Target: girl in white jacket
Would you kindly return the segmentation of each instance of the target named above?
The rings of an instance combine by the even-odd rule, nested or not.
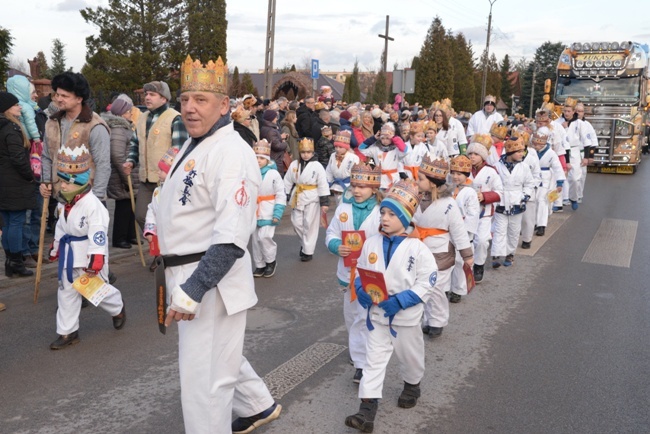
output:
[[[336,198],[336,204],[340,203],[341,197],[343,193],[348,187],[350,183],[351,172],[354,165],[359,163],[359,157],[350,150],[351,132],[343,130],[338,132],[334,137],[334,144],[335,152],[330,157],[329,163],[326,168],[327,181],[331,191]]]

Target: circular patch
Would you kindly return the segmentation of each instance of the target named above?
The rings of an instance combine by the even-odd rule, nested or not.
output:
[[[193,160],[190,160],[185,164],[184,169],[187,172],[191,171],[195,166],[195,160],[191,159]]]
[[[79,138],[80,135],[79,132],[74,132],[72,136],[75,139]]]
[[[89,283],[89,279],[87,275],[82,275],[79,280],[79,283],[82,285],[87,285]]]
[[[369,263],[371,264],[375,264],[378,258],[377,254],[373,252],[369,254],[368,259]]]
[[[380,288],[380,287],[374,284],[368,284],[366,288],[364,288],[368,295],[371,297],[373,304],[377,304],[383,301],[384,296],[383,292]]]
[[[106,243],[106,236],[105,232],[101,231],[99,231],[95,233],[93,237],[93,241],[99,246],[104,246]]]
[[[347,213],[344,212],[339,215],[339,220],[344,223],[347,222],[348,218],[348,217]]]
[[[155,135],[159,135],[160,134],[160,130],[157,128],[153,130],[153,132]]]
[[[430,275],[429,280],[430,286],[434,287],[437,280],[437,271],[435,271]]]

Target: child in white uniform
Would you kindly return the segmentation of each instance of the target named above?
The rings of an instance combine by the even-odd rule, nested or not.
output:
[[[550,213],[551,213],[550,205],[547,196],[553,187],[558,193],[562,192],[565,176],[559,157],[551,147],[549,140],[551,137],[551,132],[546,126],[538,129],[532,138],[532,146],[536,150],[540,163],[540,180],[537,188],[536,235],[540,237],[544,235]],[[526,210],[528,212],[533,210]]]
[[[430,155],[428,146],[425,140],[425,135],[424,131],[425,123],[421,121],[419,122],[412,122],[410,125],[409,140],[410,148],[406,155],[404,156],[403,161],[405,172],[409,179],[416,180],[419,168],[423,158]]]
[[[338,256],[337,276],[343,296],[343,312],[348,335],[350,357],[356,370],[353,379],[354,383],[359,383],[366,363],[366,344],[368,330],[365,323],[364,309],[360,306],[356,298],[356,291],[353,283],[356,271],[356,266],[345,266],[344,258],[350,255],[353,251],[358,252],[362,247],[360,235],[354,237],[355,242],[344,242],[342,231],[362,231],[366,240],[379,232],[379,204],[383,195],[379,192],[381,173],[380,168],[358,163],[352,168],[351,177],[351,183],[338,207],[332,220],[327,230],[325,242],[330,252]]]
[[[392,123],[387,123],[382,126],[380,131],[376,136],[372,136],[365,140],[359,147],[360,152],[364,155],[372,158],[376,166],[380,166],[382,171],[381,186],[382,190],[387,191],[392,185],[400,179],[399,172],[403,170],[403,166],[402,161],[407,152],[407,148],[405,143],[400,137],[395,135],[395,129]]]
[[[433,121],[429,121],[426,125],[426,141],[429,152],[430,158],[434,160],[441,158],[449,162],[449,154],[446,146],[444,142],[438,139],[437,134],[437,124]]]
[[[59,152],[57,163],[57,174],[61,181],[58,196],[58,220],[50,256],[51,260],[59,259],[59,285],[57,293],[58,308],[56,316],[58,338],[49,346],[54,351],[80,342],[78,332],[82,295],[73,288],[72,283],[85,274],[92,276],[98,275],[106,284],[108,293],[98,306],[112,316],[114,329],[122,329],[126,318],[123,300],[120,291],[108,283],[108,237],[109,215],[106,208],[91,190],[90,175],[91,156],[84,144],[77,148],[62,147]]]
[[[350,183],[351,170],[354,165],[359,163],[359,157],[350,150],[351,132],[344,130],[338,132],[334,137],[334,143],[335,153],[331,155],[326,170],[327,180],[330,187],[330,190],[336,199],[336,204],[340,203],[341,197],[343,193],[348,187]]]
[[[359,277],[355,282],[359,303],[368,310],[366,322],[368,326],[367,359],[359,389],[360,407],[357,413],[346,418],[344,423],[363,432],[372,432],[379,401],[382,397],[382,392],[386,369],[393,352],[397,355],[404,384],[404,388],[398,400],[398,406],[404,408],[414,408],[421,393],[420,384],[425,368],[423,336],[419,326],[424,306],[434,291],[437,275],[435,261],[426,246],[415,238],[407,237],[406,230],[419,201],[417,187],[413,182],[401,181],[393,186],[381,204],[381,233],[366,240],[358,264],[358,268],[383,273],[388,298],[374,306],[373,299],[363,290]]]
[[[327,213],[329,198],[329,188],[325,170],[314,154],[314,141],[305,137],[299,144],[300,159],[292,162],[285,175],[284,181],[285,191],[292,207],[291,220],[295,231],[301,240],[300,259],[304,262],[312,260],[319,232],[320,213]]]

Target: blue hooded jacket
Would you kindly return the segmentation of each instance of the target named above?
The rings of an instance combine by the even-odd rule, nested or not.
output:
[[[26,77],[21,75],[17,75],[7,79],[7,91],[17,97],[21,110],[20,122],[26,131],[29,138],[33,140],[37,140],[41,139],[35,119],[35,111],[38,106],[35,102],[31,100],[32,85]]]

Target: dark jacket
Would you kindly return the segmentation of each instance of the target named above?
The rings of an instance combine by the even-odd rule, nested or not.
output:
[[[351,149],[356,149],[358,145],[358,143],[353,131],[352,127],[349,121],[343,118],[340,118],[339,123],[340,121],[340,126],[339,131],[349,131],[351,136],[351,142],[350,140]]]
[[[6,118],[4,114],[0,114],[0,210],[7,211],[18,211],[36,208],[37,204],[36,197],[38,185],[35,181],[30,164],[29,149],[24,147],[23,133],[20,127]]]
[[[260,131],[260,139],[266,139],[271,145],[271,158],[276,164],[281,175],[285,173],[288,168],[284,166],[283,157],[286,152],[288,146],[286,142],[282,140],[279,128],[276,124],[268,121],[263,121]]]
[[[297,118],[296,128],[300,137],[307,137],[314,138],[311,134],[311,129],[312,121],[314,118],[314,111],[310,109],[305,105],[301,105],[296,112]]]
[[[242,124],[236,121],[233,121],[234,129],[240,135],[242,139],[252,147],[257,141],[255,134],[249,128]]]
[[[330,140],[323,136],[322,135],[316,144],[315,147],[316,154],[319,162],[326,168],[329,162],[330,157],[335,151],[333,140]]]
[[[107,196],[112,199],[119,200],[130,199],[127,176],[124,171],[123,165],[126,161],[128,153],[128,148],[132,135],[131,124],[126,119],[119,117],[108,112],[101,115],[110,128],[110,152],[111,172],[107,188]],[[132,170],[131,173],[132,184],[135,194],[139,185],[139,170]]]
[[[311,131],[311,136],[316,144],[322,135],[321,130],[323,127],[328,126],[332,127],[329,123],[325,123],[319,116],[316,116],[312,122]]]

